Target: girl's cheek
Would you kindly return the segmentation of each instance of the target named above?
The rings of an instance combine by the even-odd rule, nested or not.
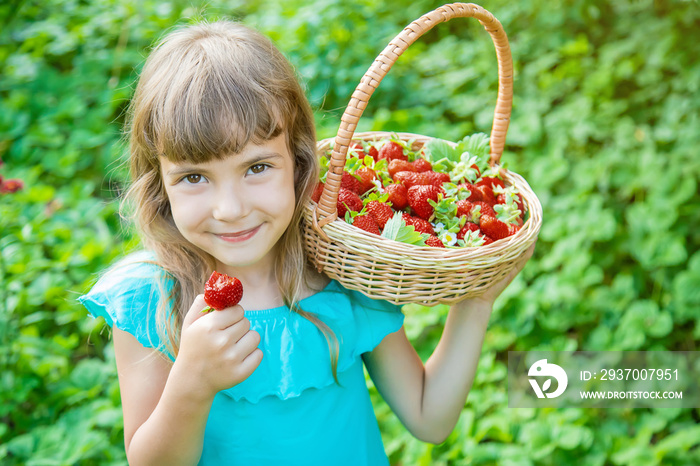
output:
[[[175,193],[170,199],[171,210],[174,215],[183,215],[196,216],[205,212],[209,207],[209,202],[204,196],[196,196],[191,194]]]
[[[255,199],[259,199],[279,196],[284,195],[285,191],[284,179],[278,176],[274,177],[271,176],[266,180],[260,182],[250,183],[247,187],[246,192],[248,198]]]

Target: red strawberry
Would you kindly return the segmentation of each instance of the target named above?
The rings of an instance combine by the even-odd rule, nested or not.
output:
[[[402,217],[404,221],[407,226],[414,226],[415,231],[422,233],[426,233],[432,235],[436,234],[431,224],[427,221],[417,217],[412,216],[406,213],[404,213]]]
[[[521,227],[522,226],[516,225],[511,225],[513,224],[509,225],[508,226],[509,237],[517,233]]]
[[[376,147],[370,145],[368,152],[369,155],[373,158],[375,162],[379,161],[379,153]]]
[[[324,184],[323,182],[319,182],[316,187],[311,197],[314,202],[318,203],[320,199],[322,192],[324,188]]]
[[[510,236],[509,229],[509,225],[505,223],[490,215],[482,215],[480,219],[480,228],[484,234],[491,238],[495,240],[499,240]]]
[[[477,164],[474,164],[469,167],[475,170],[476,170],[477,175],[477,179],[481,174],[481,173]]]
[[[379,150],[378,159],[386,159],[390,160],[399,159],[403,160],[408,161],[408,157],[403,153],[403,147],[395,141],[389,141]]]
[[[220,310],[234,306],[240,302],[243,292],[243,288],[239,279],[214,271],[206,283],[205,288],[204,299],[209,308],[205,308],[202,312],[207,312],[213,309]]]
[[[470,217],[474,204],[467,200],[459,200],[456,202],[457,206],[457,217],[465,216]]]
[[[472,203],[476,206],[480,206],[480,211],[481,215],[489,215],[496,218],[496,214],[494,210],[491,205],[487,203],[482,201]]]
[[[423,158],[417,158],[413,163],[416,172],[424,172],[432,170],[432,166],[430,162]]]
[[[426,185],[430,184],[427,178],[422,173],[418,173],[407,171],[403,171],[395,174],[394,181],[403,183],[407,188],[410,188],[417,185]]]
[[[360,181],[347,171],[343,171],[341,181],[341,187],[349,190],[359,195],[361,190],[361,185]]]
[[[441,189],[432,185],[426,186],[414,186],[408,189],[408,202],[414,212],[418,217],[428,220],[432,215],[434,211],[433,207],[428,201],[429,199],[437,202]]]
[[[460,230],[457,235],[458,240],[459,239],[464,239],[464,237],[467,233],[469,231],[479,231],[479,225],[476,224],[471,222],[467,221],[463,227]]]
[[[433,235],[431,235],[425,242],[427,246],[442,248],[446,248],[445,247],[443,243],[437,236]]]
[[[488,186],[492,188],[492,189],[496,186],[500,186],[501,188],[505,187],[503,180],[499,178],[495,177],[486,176],[476,183],[477,186]]]
[[[360,177],[360,191],[358,194],[362,195],[369,190],[375,186],[373,182],[376,178],[376,174],[373,169],[367,168],[360,168],[355,174]]]
[[[370,215],[366,214],[357,216],[353,220],[353,226],[354,226],[370,233],[373,233],[377,235],[381,234],[379,227],[375,219]]]
[[[357,142],[356,142],[351,143],[349,147],[349,151],[351,154],[355,153],[357,157],[362,158],[366,155],[367,155],[364,151],[364,149],[361,143]]]
[[[457,206],[457,218],[461,217],[466,216],[466,221],[476,223],[478,224],[480,216],[484,213],[485,208],[489,214],[496,215],[492,208],[488,204],[481,202],[475,203],[465,200],[460,200],[456,202]],[[479,205],[479,209],[475,208]]]
[[[408,206],[407,189],[403,184],[398,183],[396,184],[391,184],[385,187],[385,193],[388,194],[388,202],[391,202],[393,208],[398,211],[405,209]]]
[[[359,196],[355,193],[347,189],[341,187],[339,191],[337,204],[338,216],[340,219],[344,218],[346,213],[348,210],[358,212],[363,208],[363,203]]]
[[[476,190],[478,190],[481,194],[483,201],[493,206],[496,202],[496,198],[491,187],[486,185],[482,185],[480,186],[476,186]]]
[[[494,242],[494,240],[490,237],[486,235],[482,235],[483,240],[484,238],[484,242],[483,246],[485,246]]]
[[[432,171],[427,171],[422,173],[427,179],[429,184],[439,187],[442,187],[443,183],[451,181],[449,174],[445,173],[438,172]]]
[[[379,227],[379,228],[383,229],[388,221],[393,217],[394,213],[392,209],[389,205],[379,201],[371,201],[367,203],[366,207],[368,214],[372,216],[376,221]]]
[[[467,200],[472,202],[481,201],[484,199],[480,190],[478,190],[476,186],[468,183],[462,183],[457,186],[461,190],[465,189],[469,191],[470,195]]]
[[[405,160],[398,159],[394,159],[389,162],[388,169],[389,176],[393,179],[395,174],[399,172],[404,171],[415,172],[416,170],[413,164]]]
[[[19,179],[3,179],[0,188],[0,193],[14,193],[22,189],[23,189],[24,185],[23,181]]]

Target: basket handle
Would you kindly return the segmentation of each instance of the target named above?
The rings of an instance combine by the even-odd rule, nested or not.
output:
[[[488,11],[475,4],[455,3],[445,5],[424,15],[409,25],[389,43],[376,59],[360,81],[341,119],[341,124],[335,139],[325,186],[314,213],[314,228],[319,234],[326,236],[320,228],[337,218],[336,204],[347,153],[358,122],[371,96],[391,67],[402,53],[421,36],[438,24],[459,17],[474,17],[482,24],[493,40],[496,51],[498,64],[499,88],[490,141],[490,165],[498,163],[502,154],[511,113],[513,90],[513,68],[509,42],[500,22]]]

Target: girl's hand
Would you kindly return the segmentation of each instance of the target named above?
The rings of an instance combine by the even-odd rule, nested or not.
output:
[[[180,365],[180,369],[185,368],[183,372],[192,384],[198,384],[197,390],[213,396],[219,391],[233,387],[249,377],[262,361],[262,351],[257,347],[260,342],[260,335],[255,331],[250,329],[250,322],[244,315],[244,309],[239,305],[207,313],[200,312],[206,307],[203,295],[198,295],[184,319],[179,352],[174,367]]]
[[[481,295],[475,298],[467,299],[459,303],[470,303],[470,305],[483,305],[491,307],[497,298],[521,271],[531,257],[533,255],[536,243],[533,243],[523,256],[519,259],[514,268],[509,274],[499,281],[494,283]]]

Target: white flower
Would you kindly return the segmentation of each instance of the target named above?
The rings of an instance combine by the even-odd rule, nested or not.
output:
[[[438,223],[434,225],[436,226],[434,228],[437,233],[441,233],[445,229],[445,225],[441,222]]]
[[[457,237],[455,233],[448,231],[446,231],[440,238],[443,243],[447,246],[453,246],[455,245],[457,241]]]
[[[380,180],[375,178],[372,182],[373,182],[379,193],[384,193],[385,191]]]

